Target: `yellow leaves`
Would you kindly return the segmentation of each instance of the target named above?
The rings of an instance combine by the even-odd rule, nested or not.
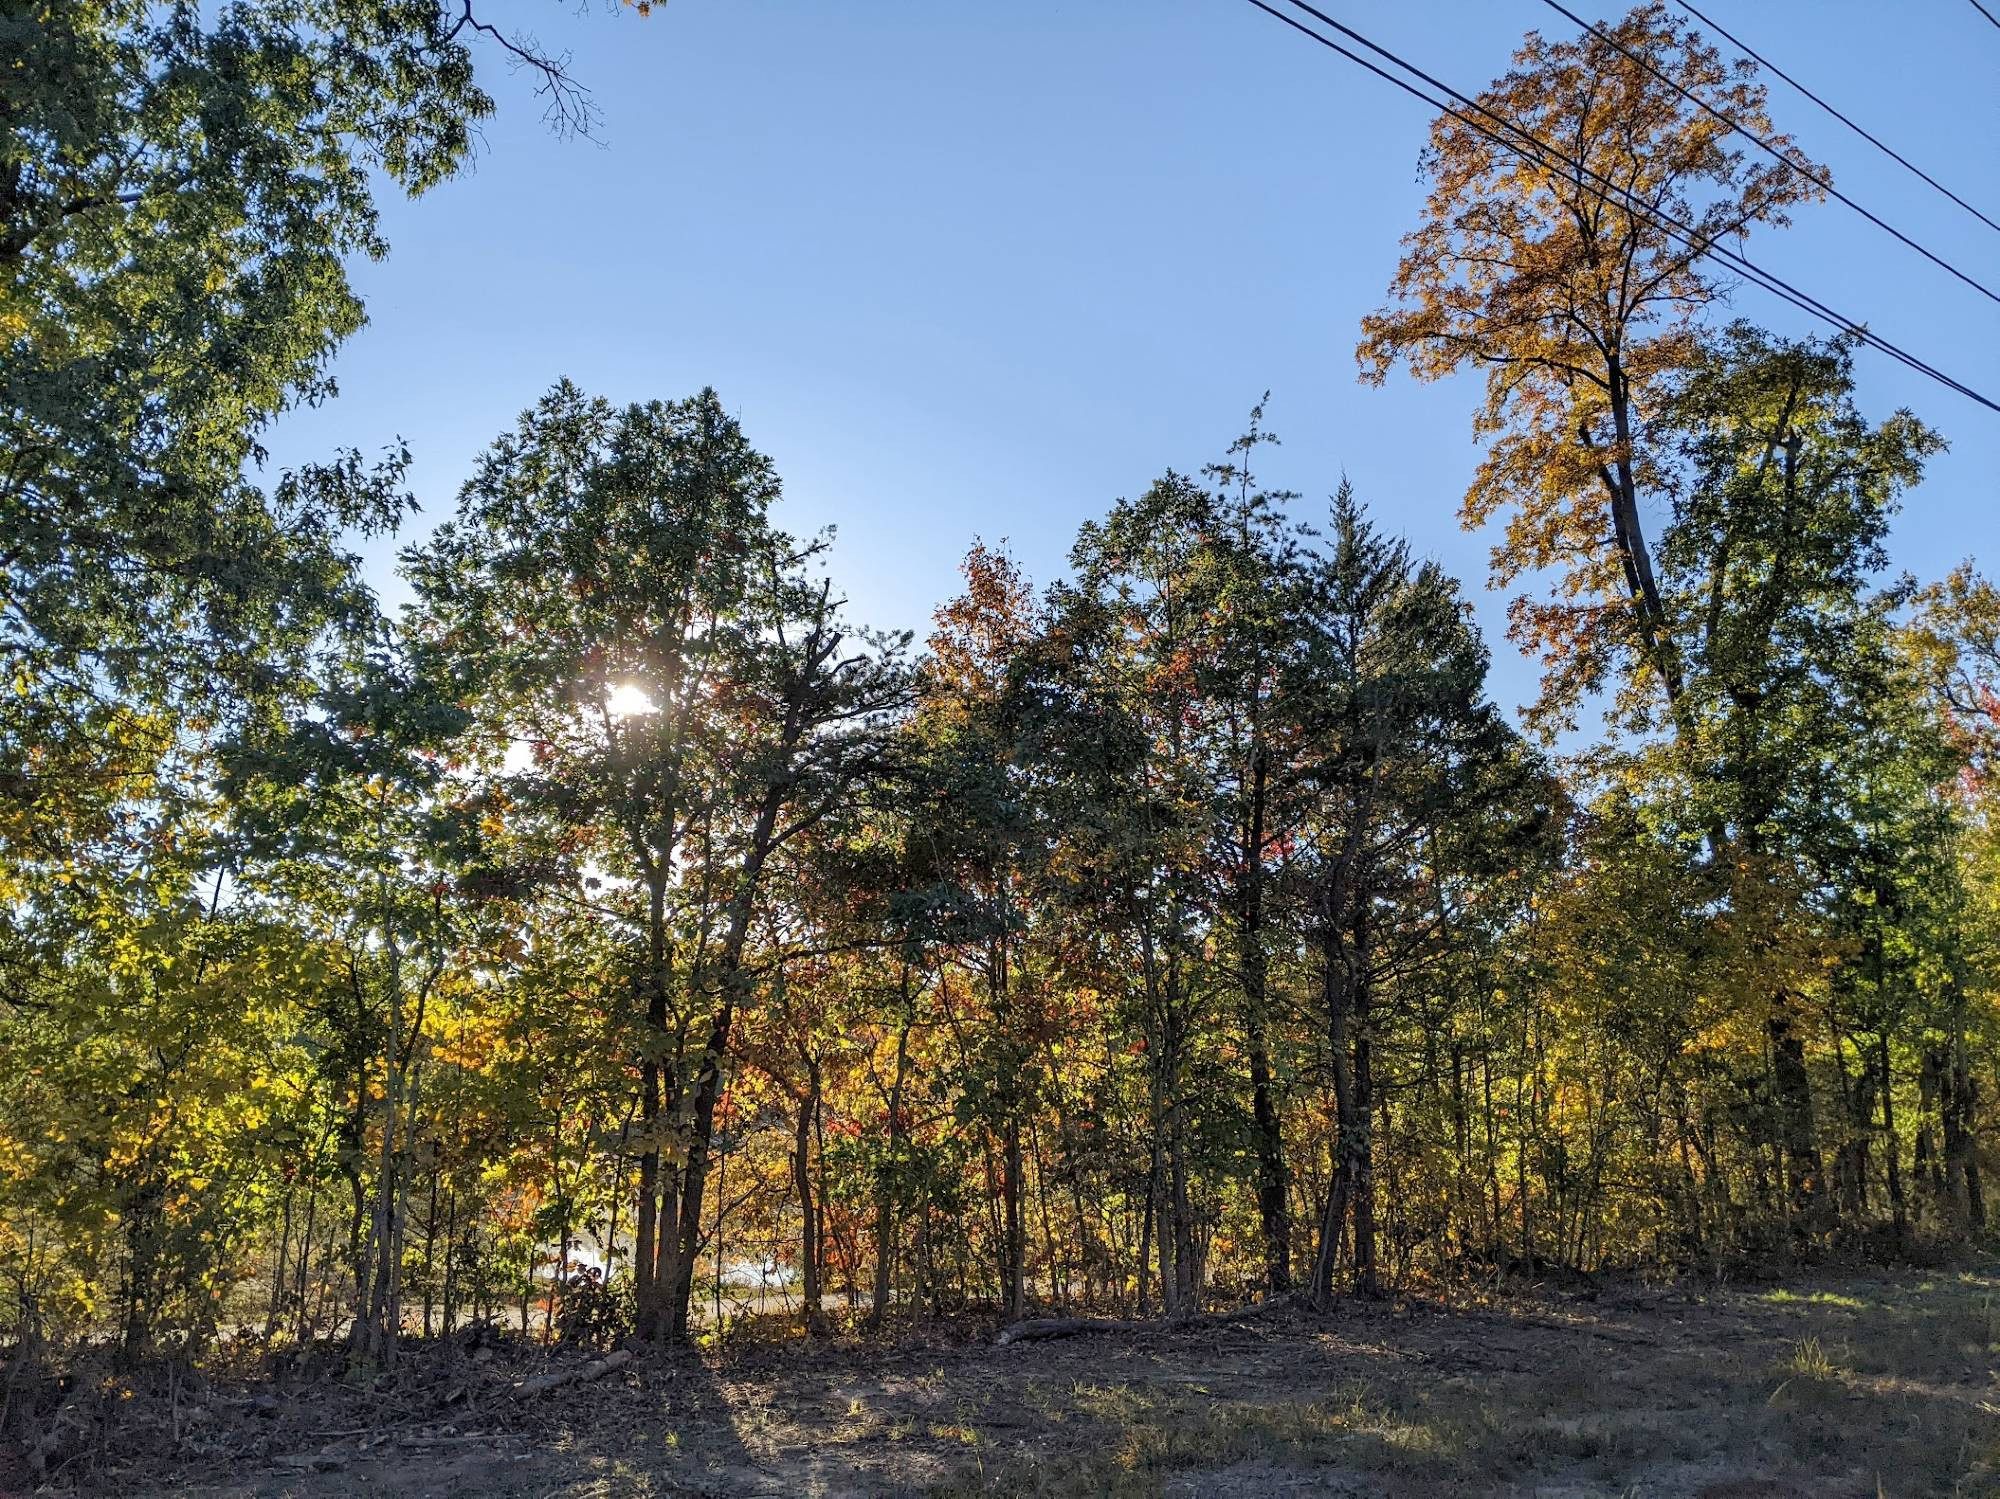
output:
[[[1608,498],[1616,488],[1631,507],[1658,482],[1634,413],[1655,410],[1664,382],[1693,358],[1691,324],[1716,296],[1708,268],[1666,221],[1695,225],[1694,238],[1782,220],[1786,205],[1821,195],[1805,172],[1817,167],[1750,169],[1718,144],[1725,128],[1679,91],[1689,89],[1757,131],[1768,131],[1761,88],[1731,68],[1663,6],[1649,3],[1608,30],[1612,41],[1527,39],[1511,72],[1479,97],[1484,109],[1573,158],[1525,160],[1453,116],[1435,122],[1426,164],[1433,181],[1423,220],[1408,237],[1390,289],[1394,303],[1364,318],[1357,356],[1365,380],[1379,384],[1398,363],[1422,380],[1438,380],[1469,365],[1484,370],[1487,389],[1473,428],[1490,448],[1463,503],[1464,522],[1476,527],[1510,511],[1505,546],[1494,553],[1494,576],[1503,585],[1529,572],[1553,571],[1557,598],[1600,598],[1621,608],[1591,615],[1523,611],[1515,616],[1514,638],[1552,661],[1585,663],[1544,677],[1544,708],[1560,715],[1597,687],[1609,667],[1634,657],[1633,582],[1619,562]]]

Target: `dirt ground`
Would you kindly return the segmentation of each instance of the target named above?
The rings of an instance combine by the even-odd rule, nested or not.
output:
[[[232,1499],[331,1499],[356,1494],[584,1499],[588,1496],[1165,1495],[1460,1495],[1733,1499],[1823,1496],[2000,1495],[2000,1265],[1967,1270],[1817,1278],[1775,1286],[1606,1287],[1595,1293],[1351,1304],[1322,1320],[1286,1310],[1187,1330],[1102,1333],[1022,1345],[776,1347],[719,1356],[641,1359],[605,1378],[532,1399],[506,1393],[525,1370],[469,1365],[380,1406],[365,1424],[329,1392],[191,1397],[171,1455],[93,1466],[87,1491]],[[207,1438],[201,1400],[228,1406]],[[247,1452],[243,1431],[263,1423]]]

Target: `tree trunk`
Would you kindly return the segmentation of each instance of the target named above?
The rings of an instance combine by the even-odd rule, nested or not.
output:
[[[822,1309],[820,1221],[815,1201],[811,1171],[811,1145],[814,1123],[820,1104],[821,1073],[817,1059],[808,1062],[808,1089],[797,1109],[792,1172],[800,1206],[801,1226],[800,1254],[803,1327],[808,1336],[816,1336],[825,1329]]]
[[[1781,1147],[1788,1205],[1796,1238],[1808,1240],[1818,1232],[1824,1204],[1823,1169],[1816,1137],[1810,1075],[1806,1067],[1803,1041],[1787,1004],[1772,1014],[1769,1025]]]
[[[1907,1211],[1900,1165],[1900,1153],[1896,1135],[1890,1055],[1887,1034],[1877,1033],[1877,1059],[1882,1105],[1883,1143],[1895,1246],[1900,1250],[1904,1244],[1907,1232]]]
[[[1026,1310],[1025,1233],[1023,1207],[1023,1165],[1018,1108],[1010,1108],[1003,1135],[1002,1194],[1003,1200],[1003,1309],[1008,1321],[1021,1320]]]
[[[1353,1183],[1352,1154],[1358,1131],[1354,1120],[1355,1088],[1349,1049],[1349,1017],[1352,995],[1352,974],[1336,929],[1327,922],[1322,935],[1322,988],[1326,1013],[1328,1050],[1335,1095],[1337,1135],[1325,1208],[1322,1215],[1312,1286],[1312,1305],[1323,1311],[1331,1308],[1335,1294],[1337,1262]]]
[[[690,1307],[714,1119],[735,1015],[747,992],[750,979],[742,967],[759,879],[775,843],[776,823],[790,786],[790,776],[778,772],[768,784],[749,838],[730,909],[729,923],[715,970],[721,991],[693,1084],[693,1103],[685,1132],[686,1160],[681,1173],[677,1239],[663,1236],[662,1258],[669,1263],[663,1289],[665,1318],[660,1335],[663,1340],[683,1344],[690,1334]]]
[[[642,1135],[633,1265],[636,1331],[642,1339],[653,1340],[662,1334],[664,1319],[660,1265],[669,1237],[660,1231],[661,1200],[672,1184],[663,1180],[660,1129],[664,1109],[670,1109],[673,1101],[663,1094],[662,1068],[666,1053],[668,1004],[672,973],[666,914],[666,870],[656,861],[648,877],[648,935],[649,957],[641,1080],[640,1114]]]
[[[292,1229],[295,1186],[288,1186],[284,1195],[280,1238],[276,1250],[264,1337],[267,1344],[273,1339],[280,1321],[286,1284],[288,1254]]]
[[[1137,1314],[1142,1320],[1148,1313],[1153,1231],[1156,1213],[1157,1184],[1160,1173],[1158,1145],[1156,1141],[1152,1148],[1146,1180],[1146,1188],[1137,1253]]]
[[[1249,826],[1241,855],[1243,871],[1239,900],[1240,973],[1252,1098],[1253,1143],[1257,1160],[1258,1207],[1264,1242],[1266,1288],[1273,1297],[1286,1294],[1291,1286],[1289,1188],[1279,1111],[1275,1099],[1268,1043],[1268,961],[1264,946],[1264,851],[1268,771],[1267,758],[1260,744],[1251,755]]]
[[[869,1327],[880,1329],[888,1313],[892,1289],[895,1172],[901,1171],[903,1129],[902,1104],[908,1066],[908,1047],[911,1019],[908,964],[904,964],[901,975],[902,1006],[900,1011],[895,1070],[888,1099],[887,1166],[877,1173],[876,1198],[874,1277]]]
[[[1976,1152],[1977,1085],[1971,1073],[1962,1026],[1955,1022],[1949,1063],[1944,1074],[1941,1102],[1944,1168],[1947,1197],[1960,1221],[1974,1230],[1983,1230],[1987,1221]]]
[[[1354,986],[1352,1109],[1355,1131],[1349,1156],[1350,1188],[1353,1218],[1353,1253],[1356,1291],[1364,1296],[1378,1295],[1374,1165],[1373,1111],[1374,1107],[1372,1039],[1367,978],[1358,976]]]

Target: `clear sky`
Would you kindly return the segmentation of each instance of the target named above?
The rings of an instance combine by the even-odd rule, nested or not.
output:
[[[549,0],[483,0],[482,16],[566,50],[604,115],[598,142],[551,138],[527,78],[482,55],[499,106],[474,170],[416,202],[384,205],[391,256],[356,272],[373,321],[339,356],[340,399],[288,420],[271,446],[277,462],[408,439],[423,509],[407,537],[449,513],[475,453],[560,376],[618,400],[681,396],[712,383],[783,476],[787,527],[838,526],[834,573],[864,621],[922,631],[972,539],[1006,540],[1039,582],[1059,574],[1076,525],[1171,466],[1190,471],[1221,452],[1263,390],[1283,446],[1262,461],[1270,482],[1303,491],[1310,519],[1345,471],[1377,515],[1467,582],[1495,652],[1494,693],[1510,707],[1532,695],[1532,673],[1502,637],[1504,602],[1484,589],[1488,539],[1460,532],[1455,511],[1473,465],[1474,380],[1362,387],[1352,358],[1359,316],[1378,305],[1423,193],[1416,172],[1425,108],[1237,0],[894,0],[670,0],[648,19]],[[1997,220],[2000,216],[2000,34],[1965,0],[1704,0],[1713,17]],[[1750,256],[1990,395],[2000,389],[2000,310],[1834,202],[1752,240]],[[1861,355],[1861,399],[1873,415],[1909,404],[1952,440],[1895,528],[1894,564],[1930,576],[1971,553],[1996,566],[2000,418],[1874,354]],[[1982,279],[2000,280],[2000,238],[1772,79],[1772,113],[1854,198]],[[1501,73],[1524,31],[1574,29],[1536,0],[1318,0],[1330,12],[1469,93]],[[1803,316],[1746,287],[1735,310],[1786,333],[1809,331]],[[373,559],[386,598],[401,600],[386,548]]]

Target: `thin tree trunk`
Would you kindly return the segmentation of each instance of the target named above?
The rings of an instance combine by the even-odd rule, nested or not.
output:
[[[1970,1070],[1961,1007],[1954,1014],[1950,1059],[1944,1075],[1941,1104],[1944,1166],[1947,1194],[1956,1215],[1975,1231],[1985,1229],[1987,1218],[1978,1165],[1975,1136],[1977,1089]],[[1955,1006],[1963,1005],[1954,982]]]
[[[803,1303],[802,1313],[803,1327],[808,1336],[816,1336],[824,1330],[822,1307],[820,1218],[815,1202],[811,1169],[811,1146],[814,1123],[820,1104],[821,1073],[817,1059],[808,1061],[808,1088],[797,1109],[792,1173],[799,1200],[801,1224],[800,1260]]]
[[[1240,978],[1245,1012],[1245,1028],[1252,1097],[1252,1131],[1257,1164],[1257,1193],[1264,1248],[1266,1289],[1273,1296],[1285,1295],[1291,1287],[1289,1189],[1280,1116],[1275,1097],[1268,1041],[1268,961],[1264,946],[1264,851],[1268,771],[1267,757],[1260,744],[1251,754],[1249,825],[1241,855],[1243,871],[1239,903]]]
[[[642,1339],[653,1340],[662,1334],[664,1320],[660,1264],[669,1235],[662,1232],[660,1218],[663,1196],[672,1191],[670,1183],[663,1181],[660,1129],[664,1111],[672,1105],[663,1088],[663,1067],[666,1061],[668,1006],[672,975],[672,953],[667,928],[666,891],[667,870],[657,859],[648,873],[648,970],[639,1109],[642,1135],[633,1263],[636,1331]]]
[[[686,1162],[681,1174],[677,1251],[672,1254],[664,1288],[666,1319],[661,1336],[669,1342],[686,1342],[690,1333],[689,1312],[715,1114],[735,1015],[750,983],[743,964],[759,879],[775,843],[776,823],[790,785],[789,775],[778,774],[770,781],[749,838],[716,971],[721,991],[693,1084],[693,1103],[685,1134]],[[663,1243],[663,1256],[675,1245]]]
[[[1326,1013],[1328,1050],[1335,1097],[1337,1135],[1327,1196],[1322,1215],[1312,1285],[1312,1305],[1323,1311],[1331,1308],[1335,1294],[1337,1263],[1353,1183],[1352,1154],[1357,1129],[1354,1122],[1355,1088],[1349,1050],[1349,1016],[1351,1001],[1351,972],[1336,929],[1327,922],[1322,935],[1322,989]]]
[[[1353,1028],[1352,1114],[1356,1131],[1349,1153],[1353,1227],[1353,1251],[1356,1291],[1369,1297],[1378,1293],[1374,1168],[1372,999],[1367,972],[1368,953],[1367,904],[1365,899],[1357,904],[1353,930],[1353,972],[1350,981]]]
[[[1890,1052],[1886,1033],[1878,1031],[1876,1039],[1879,1075],[1887,1184],[1892,1213],[1892,1228],[1896,1247],[1901,1250],[1907,1234],[1907,1210],[1900,1164],[1900,1152],[1896,1134]]]
[[[1769,1024],[1788,1207],[1793,1219],[1795,1235],[1803,1239],[1817,1234],[1824,1201],[1823,1167],[1816,1137],[1810,1076],[1806,1066],[1803,1040],[1787,1003],[1773,1014]]]
[[[1025,1232],[1023,1206],[1023,1162],[1018,1108],[1011,1108],[1004,1126],[1002,1183],[1004,1232],[1003,1264],[1004,1268],[1003,1302],[1005,1314],[1010,1321],[1020,1320],[1026,1314]]]
[[[873,1289],[869,1326],[879,1329],[887,1318],[892,1290],[895,1175],[902,1170],[903,1096],[908,1071],[908,1043],[912,1020],[909,964],[903,963],[900,978],[901,992],[895,1070],[888,1099],[887,1166],[877,1175]]]
[[[1146,1186],[1137,1255],[1136,1315],[1143,1320],[1149,1311],[1149,1286],[1155,1211],[1156,1185],[1159,1174],[1159,1154],[1156,1142],[1152,1149],[1146,1179]]]
[[[286,1283],[287,1262],[293,1219],[295,1186],[288,1186],[284,1196],[280,1238],[277,1244],[264,1337],[267,1345],[274,1336],[280,1320]]]

